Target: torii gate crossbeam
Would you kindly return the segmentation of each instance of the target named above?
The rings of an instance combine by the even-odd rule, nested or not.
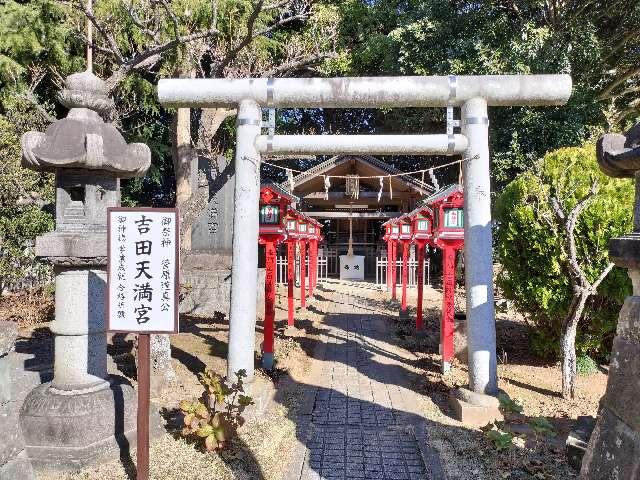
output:
[[[470,160],[463,163],[465,191],[465,248],[469,365],[469,388],[475,392],[493,394],[497,391],[497,383],[490,202],[490,168],[488,138],[488,106],[535,106],[564,104],[570,97],[573,83],[568,75],[499,75],[495,76],[453,76],[413,77],[190,79],[160,79],[158,90],[160,102],[169,107],[238,107],[237,129],[235,203],[228,373],[229,379],[241,368],[247,371],[249,382],[253,376],[253,357],[256,318],[258,211],[260,181],[258,172],[262,153],[280,149],[289,153],[308,153],[320,148],[318,139],[305,139],[301,136],[261,136],[261,108],[381,108],[404,107],[461,107],[461,135],[448,135],[447,154],[457,153],[466,140],[464,156]],[[412,154],[442,154],[442,136],[425,136]],[[380,136],[371,136],[371,145],[365,141],[356,147],[359,153],[380,152]],[[355,147],[342,140],[329,153],[352,153]],[[401,142],[385,150],[385,154],[407,153]]]

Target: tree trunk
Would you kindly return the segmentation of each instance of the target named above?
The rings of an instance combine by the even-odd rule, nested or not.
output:
[[[174,116],[172,128],[173,140],[173,159],[176,188],[176,207],[181,208],[192,196],[191,173],[193,154],[191,143],[191,124],[189,108],[178,108]],[[171,347],[169,335],[159,334],[151,336],[151,383],[154,393],[159,394],[164,386],[177,378],[171,363]],[[181,249],[190,250],[190,233],[181,231]],[[181,220],[181,229],[184,227]]]
[[[176,186],[176,206],[180,207],[191,197],[191,177],[192,159],[190,108],[178,108],[174,117],[173,126],[173,158]]]
[[[565,398],[575,398],[576,388],[577,364],[575,344],[578,323],[580,319],[587,300],[591,291],[583,290],[573,298],[568,314],[563,323],[563,328],[561,338],[561,359],[562,381],[562,396]]]

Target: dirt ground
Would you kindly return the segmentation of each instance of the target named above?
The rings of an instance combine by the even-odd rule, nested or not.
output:
[[[498,368],[500,388],[523,407],[522,415],[512,415],[509,424],[522,434],[506,449],[499,452],[482,431],[464,428],[452,418],[447,399],[450,389],[466,384],[467,372],[465,363],[457,359],[449,376],[440,374],[437,356],[441,291],[430,288],[425,290],[425,320],[427,335],[416,337],[412,331],[413,314],[406,321],[398,318],[398,305],[372,284],[362,284],[357,293],[377,311],[387,314],[401,346],[413,353],[415,359],[409,367],[420,373],[415,388],[424,394],[424,415],[429,421],[429,439],[442,457],[447,475],[452,479],[564,479],[578,476],[566,463],[563,441],[578,415],[596,415],[599,400],[606,387],[606,370],[578,379],[578,398],[570,402],[560,397],[560,372],[558,364],[546,364],[532,355],[529,346],[530,329],[516,312],[499,313],[497,318]],[[224,374],[228,328],[225,319],[181,318],[181,333],[172,337],[173,365],[178,378],[155,397],[155,402],[165,418],[165,432],[151,444],[151,478],[167,480],[186,479],[281,479],[295,444],[295,420],[300,392],[293,385],[303,385],[311,363],[306,346],[314,341],[322,320],[322,294],[317,296],[306,311],[297,313],[297,324],[306,334],[297,338],[285,338],[282,333],[286,317],[285,290],[280,288],[276,313],[280,328],[276,340],[276,370],[268,375],[257,367],[255,387],[252,392],[258,407],[229,449],[221,454],[207,454],[177,436],[180,424],[176,409],[180,400],[198,397],[203,391],[196,375],[207,367]],[[0,319],[12,319],[19,322],[22,335],[27,336],[44,326],[53,313],[51,299],[42,293],[30,295],[3,297],[0,302]],[[40,480],[70,480],[80,479],[121,480],[134,478],[134,456],[126,461],[115,460],[76,472],[39,475]],[[110,342],[110,373],[126,376],[135,386],[135,360],[133,354],[133,338],[115,335]],[[539,416],[547,417],[553,427],[551,434],[534,435],[526,423]],[[256,368],[262,339],[260,323],[256,338]],[[464,311],[463,291],[458,291],[456,303],[460,312]],[[457,349],[464,358],[464,342],[457,340]],[[415,290],[409,289],[409,304],[415,304]],[[328,288],[342,288],[338,282],[330,282]],[[451,435],[452,427],[457,428],[455,437]]]

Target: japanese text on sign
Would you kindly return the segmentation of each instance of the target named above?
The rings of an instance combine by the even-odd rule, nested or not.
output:
[[[110,331],[153,332],[176,332],[177,300],[176,295],[178,255],[178,218],[177,211],[173,209],[118,209],[109,209],[109,254],[108,323]]]

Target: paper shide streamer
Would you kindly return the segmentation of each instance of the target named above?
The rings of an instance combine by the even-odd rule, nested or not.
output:
[[[325,198],[325,200],[328,200],[329,198],[329,189],[331,185],[330,184],[330,177],[324,175]]]
[[[432,182],[436,191],[440,190],[439,189],[439,185],[437,179],[434,174],[433,169],[429,169],[429,171],[428,171]]]
[[[380,187],[377,198],[377,201],[380,202],[383,191],[383,187],[384,185],[383,181],[383,177],[379,177],[379,181]]]
[[[293,193],[295,187],[294,176],[293,172],[291,169],[287,169],[286,174],[287,172],[287,177],[289,185],[290,192]]]

